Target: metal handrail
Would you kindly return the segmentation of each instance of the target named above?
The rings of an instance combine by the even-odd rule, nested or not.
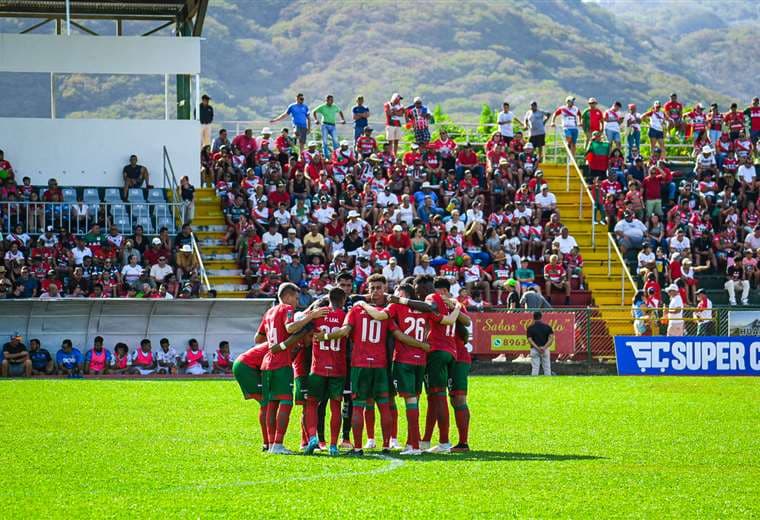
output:
[[[595,211],[594,206],[595,202],[583,175],[575,159],[571,153],[568,145],[566,141],[562,140],[563,146],[566,153],[566,191],[570,192],[570,170],[572,165],[581,183],[579,195],[579,219],[583,219],[583,198],[584,190],[588,197],[591,205],[592,223],[592,249],[596,251],[595,228],[597,224],[595,217]]]
[[[611,275],[611,253],[610,248],[615,251],[621,263],[621,267],[622,271],[621,276],[621,305],[625,305],[625,278],[627,277],[634,294],[638,288],[628,269],[627,265],[612,233],[608,232],[607,234],[608,238],[608,275]]]
[[[0,229],[7,234],[14,232],[16,225],[21,225],[24,233],[34,236],[44,233],[46,228],[50,226],[57,230],[65,230],[71,233],[87,233],[93,224],[100,222],[108,229],[114,223],[121,233],[132,233],[137,225],[137,217],[149,218],[151,226],[144,230],[146,235],[157,235],[162,227],[158,225],[162,215],[157,213],[158,207],[169,207],[170,215],[175,226],[167,227],[171,233],[176,232],[176,221],[173,216],[184,211],[182,203],[174,202],[125,202],[119,201],[85,202],[84,217],[78,217],[74,209],[78,202],[14,201],[0,201]],[[122,207],[123,211],[115,211],[114,207]],[[123,215],[124,219],[117,218],[116,213]]]
[[[193,251],[199,266],[199,271],[201,276],[201,280],[207,292],[212,288],[210,284],[200,251],[200,249],[196,240],[194,233],[191,233],[191,240]]]

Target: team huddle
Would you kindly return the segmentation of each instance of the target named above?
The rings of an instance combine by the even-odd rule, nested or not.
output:
[[[265,313],[256,335],[255,346],[239,356],[233,365],[233,373],[246,399],[256,399],[261,405],[259,419],[265,451],[277,454],[292,454],[283,444],[294,402],[303,406],[301,425],[301,448],[306,455],[327,448],[324,432],[326,412],[330,410],[329,455],[338,455],[342,447],[348,455],[361,456],[364,450],[378,447],[374,438],[375,406],[379,409],[383,452],[401,447],[397,439],[398,420],[396,394],[404,400],[407,422],[407,442],[400,455],[419,455],[425,450],[432,453],[468,451],[469,410],[467,403],[467,386],[471,360],[466,346],[469,336],[470,319],[460,304],[451,297],[448,279],[423,276],[403,280],[392,295],[386,294],[386,278],[376,273],[367,279],[368,295],[352,295],[353,276],[342,272],[327,297],[316,301],[302,313],[294,312],[300,290],[292,283],[283,283],[278,290],[278,303]],[[454,410],[459,442],[453,448],[449,438],[450,416],[447,391]],[[420,434],[419,401],[424,385],[428,404],[424,433]],[[439,444],[431,448],[431,438],[437,424],[439,433]]]

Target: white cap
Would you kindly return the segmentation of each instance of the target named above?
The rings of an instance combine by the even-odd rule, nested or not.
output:
[[[360,216],[358,212],[355,210],[350,210],[348,213],[347,218],[349,219],[353,218],[357,218]]]
[[[289,228],[288,230],[288,234],[294,234],[296,233],[296,229],[294,228]]]
[[[420,102],[420,103],[422,102],[422,98],[418,96],[416,96],[413,100],[414,103]]]
[[[394,226],[393,229],[394,232],[399,232],[403,231],[403,228],[399,225],[398,224]]]
[[[401,95],[397,92],[396,92],[392,94],[391,99],[392,100],[399,99],[403,99]]]
[[[155,245],[161,245],[161,239],[157,237],[156,237],[152,239],[152,244]]]
[[[389,259],[389,263],[393,264],[397,263],[397,261],[395,257],[392,257]]]
[[[712,153],[712,148],[708,145],[706,145],[702,147],[702,153]]]
[[[432,186],[429,181],[426,181],[422,183],[421,188],[422,189],[428,188],[432,188]]]
[[[192,247],[190,244],[186,244],[182,246],[180,250],[181,252],[188,253],[192,252]]]
[[[339,146],[349,146],[349,142],[346,140],[341,140],[339,144],[341,145]]]
[[[308,142],[307,146],[310,147],[316,147],[317,145],[316,141],[312,140]]]
[[[412,143],[411,146],[412,149],[418,149],[419,147],[420,146],[416,143]]]
[[[529,142],[525,144],[524,148],[529,149],[533,149],[534,147],[535,146],[531,143]]]
[[[266,134],[270,134],[272,133],[270,128],[269,127],[265,127],[261,130],[261,134],[263,135]]]
[[[670,292],[672,291],[679,292],[679,289],[677,285],[673,284],[672,284],[666,288],[666,292]]]

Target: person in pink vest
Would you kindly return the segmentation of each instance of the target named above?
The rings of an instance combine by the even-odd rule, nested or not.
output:
[[[193,338],[188,341],[188,347],[182,357],[182,366],[185,370],[185,374],[200,375],[205,374],[208,367],[208,362],[205,355],[205,352],[200,348],[196,339]]]
[[[225,341],[221,341],[218,350],[213,353],[212,373],[217,374],[231,374],[233,361],[230,355],[229,342]]]
[[[118,342],[114,348],[114,354],[111,359],[109,373],[114,374],[127,374],[129,371],[129,351],[128,346],[124,343]]]
[[[103,347],[104,340],[101,336],[97,336],[94,340],[94,347],[88,351],[85,356],[84,370],[85,374],[100,375],[108,372],[108,368],[112,361],[111,353]]]
[[[130,373],[144,375],[150,375],[154,373],[156,369],[156,358],[153,352],[150,340],[146,338],[140,342],[140,348],[137,349],[132,353],[130,361],[131,366]]]

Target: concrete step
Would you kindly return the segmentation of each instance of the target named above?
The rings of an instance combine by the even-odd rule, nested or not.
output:
[[[245,298],[247,291],[221,291],[217,290],[217,298],[232,298],[241,299]]]
[[[212,260],[233,260],[236,258],[233,246],[223,245],[214,246],[210,245],[202,245],[200,246],[202,258]]]
[[[223,282],[225,283],[213,284],[214,288],[218,291],[233,292],[242,292],[244,295],[248,288],[243,284],[231,282]]]
[[[224,226],[224,220],[222,216],[207,216],[200,214],[197,211],[192,223],[193,227],[206,226]]]
[[[215,260],[205,258],[203,259],[205,268],[210,271],[213,270],[231,270],[238,269],[238,264],[234,259],[226,260]]]
[[[224,224],[204,224],[202,225],[198,225],[193,228],[197,232],[226,232],[227,228]]]
[[[211,268],[204,262],[207,272],[208,277],[239,277],[243,275],[242,270],[235,267],[227,269]]]
[[[211,284],[215,287],[218,285],[226,285],[228,284],[234,286],[244,283],[244,278],[238,274],[239,275],[221,276],[215,276],[209,275],[208,277]]]

